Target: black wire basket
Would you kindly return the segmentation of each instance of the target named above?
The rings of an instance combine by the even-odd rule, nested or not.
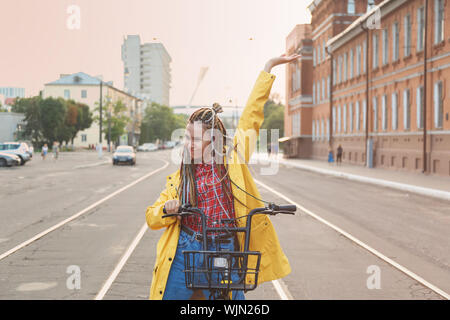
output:
[[[249,251],[245,252],[237,251],[183,251],[184,256],[184,260],[186,287],[190,289],[234,290],[250,291],[256,289],[258,282],[258,276],[261,256],[261,252],[253,252]]]

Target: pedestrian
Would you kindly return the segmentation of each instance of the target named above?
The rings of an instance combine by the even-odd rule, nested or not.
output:
[[[342,159],[343,149],[341,145],[339,145],[337,149],[337,155],[336,164],[339,165],[342,163]]]
[[[270,142],[267,146],[268,155],[269,159],[271,157],[272,147]]]
[[[45,160],[48,152],[48,148],[47,144],[44,144],[44,147],[43,145],[41,153],[42,159],[43,160]]]
[[[214,147],[217,136],[203,135],[203,132],[212,132],[211,135],[220,133],[226,140],[226,129],[217,114],[223,111],[217,103],[210,107],[200,108],[189,117],[186,129],[186,139],[180,169],[167,177],[166,187],[155,203],[146,209],[146,220],[149,227],[154,230],[165,228],[157,246],[157,256],[153,271],[150,299],[171,299],[180,300],[209,298],[208,290],[191,290],[186,288],[183,250],[201,250],[202,246],[195,235],[202,234],[198,216],[174,217],[162,218],[164,207],[167,213],[176,213],[181,204],[190,204],[202,210],[208,218],[207,222],[208,226],[232,226],[229,221],[221,220],[227,218],[244,218],[252,208],[261,207],[260,195],[246,164],[249,160],[253,149],[244,150],[245,144],[241,142],[243,135],[236,134],[230,149],[232,162],[225,162],[222,148],[220,157]],[[252,231],[252,251],[261,251],[261,263],[259,273],[259,283],[281,278],[290,273],[291,269],[287,258],[283,252],[270,219],[265,215],[255,215],[251,224],[261,226]],[[269,96],[275,76],[269,72],[274,66],[291,62],[299,58],[299,54],[288,56],[284,55],[269,60],[259,75],[251,93],[238,125],[238,132],[247,132],[252,129],[258,131],[264,119],[263,107]],[[228,237],[229,243],[217,243],[225,250],[234,250],[236,246],[242,248],[242,238]],[[246,299],[242,291],[232,291],[232,300]],[[246,155],[243,162],[238,161],[240,155]],[[239,184],[239,188],[231,188],[231,184]],[[200,126],[199,130],[194,131],[194,126]],[[238,275],[232,272],[231,277]],[[253,195],[245,197],[245,193]],[[203,131],[199,136],[198,131]]]
[[[55,141],[53,144],[52,148],[53,156],[54,160],[56,161],[58,159],[59,151],[59,143]]]
[[[328,159],[328,163],[331,165],[334,161],[333,152],[331,148],[329,148]]]

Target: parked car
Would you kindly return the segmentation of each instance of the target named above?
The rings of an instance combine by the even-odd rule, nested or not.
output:
[[[27,161],[31,160],[31,157],[29,153],[29,149],[27,144],[22,142],[6,142],[1,144],[0,145],[0,152],[17,155],[20,159],[21,161],[20,165],[24,165]]]
[[[145,152],[158,150],[158,147],[153,143],[144,143],[144,144],[138,147],[137,150],[139,151],[143,151]]]
[[[165,143],[164,141],[163,148],[164,149],[171,149],[175,147],[177,143],[174,141],[166,141]]]
[[[21,161],[19,157],[14,154],[0,152],[0,167],[3,167],[8,166],[8,167],[20,165]]]
[[[122,163],[128,163],[132,165],[136,165],[136,155],[132,146],[118,146],[116,150],[113,155],[113,165],[119,164]]]

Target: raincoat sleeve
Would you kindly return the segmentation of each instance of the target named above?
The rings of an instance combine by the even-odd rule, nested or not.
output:
[[[248,162],[256,146],[256,141],[259,134],[259,130],[264,120],[264,105],[268,99],[275,77],[276,76],[263,70],[261,71],[251,92],[243,112],[240,118],[234,139],[234,143],[237,147],[239,158],[239,163]]]
[[[146,220],[149,227],[153,230],[157,230],[168,226],[176,222],[178,218],[174,217],[162,218],[163,212],[163,208],[166,201],[170,200],[169,193],[166,188],[160,195],[157,201],[152,205],[147,208],[146,213]]]

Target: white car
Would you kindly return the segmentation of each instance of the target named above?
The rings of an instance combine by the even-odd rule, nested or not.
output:
[[[132,146],[126,146],[122,145],[124,146],[119,146],[116,150],[113,155],[113,165],[119,164],[122,163],[128,163],[132,165],[136,165],[136,155]]]
[[[158,148],[155,144],[151,143],[144,143],[144,144],[138,147],[137,149],[138,151],[142,151],[146,152],[149,151],[153,151],[158,150]]]

